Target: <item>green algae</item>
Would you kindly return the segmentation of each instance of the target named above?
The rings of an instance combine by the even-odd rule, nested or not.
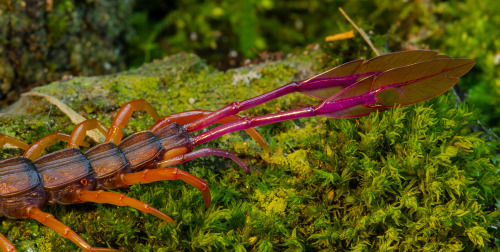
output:
[[[481,139],[467,127],[475,122],[475,115],[463,105],[453,106],[451,95],[443,95],[424,103],[352,120],[343,119],[307,118],[258,127],[273,151],[267,154],[245,133],[233,133],[208,143],[204,147],[222,148],[234,152],[250,166],[253,174],[247,175],[231,161],[216,157],[201,158],[178,166],[208,181],[213,199],[208,211],[203,209],[203,200],[199,191],[181,181],[171,181],[135,186],[116,191],[146,202],[171,216],[179,225],[173,226],[130,208],[98,204],[58,205],[45,207],[44,211],[51,213],[94,246],[108,246],[126,251],[233,250],[239,251],[252,250],[266,251],[279,250],[414,250],[423,248],[429,250],[487,249],[494,247],[494,237],[499,237],[492,226],[500,217],[494,210],[499,194],[498,163],[492,163],[494,145]],[[80,77],[38,88],[35,91],[55,96],[88,118],[97,118],[108,126],[121,104],[133,99],[143,98],[151,102],[162,115],[193,109],[216,109],[234,101],[252,97],[291,81],[307,77],[317,70],[322,55],[320,51],[309,51],[299,55],[289,55],[286,59],[232,70],[222,73],[204,64],[203,60],[192,54],[178,54],[121,74],[98,77]],[[51,132],[70,133],[73,127],[68,118],[54,106],[43,100],[24,97],[29,103],[22,114],[0,115],[0,134],[7,134],[31,142]],[[0,230],[19,250],[60,251],[76,250],[75,245],[33,220],[3,220]],[[277,112],[316,103],[310,98],[296,93],[240,114],[251,115]],[[149,127],[154,121],[144,113],[135,113],[125,132],[129,134]],[[2,159],[19,154],[18,150],[4,149]],[[47,151],[65,147],[61,144],[53,147]],[[254,76],[245,80],[242,76]]]

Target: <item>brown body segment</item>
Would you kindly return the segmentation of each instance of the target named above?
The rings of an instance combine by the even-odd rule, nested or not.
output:
[[[177,123],[173,123],[158,130],[154,133],[156,137],[164,149],[168,151],[174,148],[181,148],[183,147],[190,151],[194,148],[193,147],[189,140],[189,135],[183,126]]]
[[[120,176],[124,173],[131,173],[130,165],[120,148],[112,142],[108,142],[106,143],[100,144],[89,149],[85,154],[89,161],[94,171],[94,176],[97,184],[95,189],[104,189],[117,188],[125,186]]]
[[[21,157],[14,157],[6,160],[0,161],[0,214],[10,218],[27,218],[26,209],[33,206],[40,207],[44,205],[47,198],[39,175],[36,171],[33,163],[29,159]]]
[[[152,132],[148,131],[144,131],[133,134],[121,141],[121,143],[117,145],[122,151],[128,161],[130,165],[130,168],[133,172],[145,169],[150,166],[154,166],[154,162],[161,156],[166,152],[157,138]]]
[[[68,148],[51,153],[41,157],[34,161],[36,167],[42,178],[44,187],[49,197],[47,203],[52,204],[58,203],[61,204],[71,204],[80,202],[76,193],[75,192],[79,189],[93,190],[96,185],[91,165],[85,155],[76,148]]]
[[[29,159],[22,157],[15,157],[1,161],[0,162],[0,216],[5,216],[9,218],[18,219],[30,218],[28,209],[42,207],[45,203],[47,198],[39,175],[36,171],[33,163]],[[0,234],[0,248],[4,251],[16,251],[14,245],[4,236]]]

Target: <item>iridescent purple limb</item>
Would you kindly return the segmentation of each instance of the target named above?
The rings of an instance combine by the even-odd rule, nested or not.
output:
[[[326,100],[316,106],[310,106],[283,112],[273,114],[251,117],[245,117],[230,123],[219,126],[197,135],[190,138],[193,145],[204,143],[228,133],[245,129],[292,119],[296,119],[305,117],[322,116],[328,116],[333,113],[355,107],[361,105],[369,107],[377,103],[378,101],[375,97],[374,93],[367,93],[359,96],[351,97],[347,99],[331,101],[331,99]]]
[[[281,121],[305,117],[322,116],[336,118],[345,118],[365,116],[373,112],[386,110],[395,105],[406,106],[432,98],[446,91],[457,82],[459,77],[466,73],[473,66],[474,61],[466,59],[455,59],[440,57],[437,58],[391,69],[379,74],[374,74],[361,80],[337,93],[316,106],[312,106],[269,115],[242,118],[238,120],[212,129],[192,137],[191,140],[194,145],[200,144],[231,132]]]
[[[244,101],[232,103],[225,107],[216,111],[210,115],[185,125],[188,132],[197,131],[227,116],[236,114],[241,111],[251,108],[281,96],[297,91],[322,100],[327,99],[342,90],[355,83],[363,77],[374,76],[379,75],[388,70],[404,66],[409,66],[413,64],[439,58],[447,58],[443,56],[437,56],[437,52],[424,50],[416,50],[412,51],[407,51],[392,53],[380,56],[367,61],[359,60],[351,61],[326,71],[306,80],[291,83],[267,93]]]
[[[185,125],[186,130],[189,132],[193,132],[206,127],[227,116],[235,115],[240,112],[254,107],[282,96],[295,92],[303,92],[316,98],[322,99],[322,98],[313,94],[313,91],[319,91],[327,89],[337,88],[337,92],[355,83],[359,78],[376,74],[374,73],[365,73],[361,74],[356,74],[344,76],[330,77],[324,77],[320,74],[318,78],[314,77],[300,82],[292,82],[267,93],[239,102],[234,102],[222,108],[207,116]]]
[[[202,148],[189,153],[184,154],[167,160],[162,161],[158,163],[158,167],[163,168],[175,165],[184,163],[196,158],[208,156],[213,155],[232,159],[236,163],[241,167],[250,175],[250,170],[241,159],[236,156],[228,151],[220,149],[213,149],[208,147],[206,148]]]

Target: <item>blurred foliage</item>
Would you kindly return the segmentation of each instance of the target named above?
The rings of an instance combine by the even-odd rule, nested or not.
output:
[[[99,75],[113,73],[125,68],[123,51],[125,34],[129,29],[127,20],[132,10],[134,1],[130,0],[122,1],[91,1],[60,0],[46,1],[0,0],[0,108],[3,104],[10,103],[16,100],[20,92],[26,91],[35,86],[58,80],[64,77],[83,75]]]
[[[251,0],[244,3],[214,0],[202,1],[189,0],[185,1],[156,2],[142,3],[137,6],[131,20],[136,32],[130,36],[130,48],[131,62],[136,65],[149,60],[162,57],[173,52],[186,51],[195,51],[201,55],[208,52],[217,53],[227,53],[232,49],[247,57],[254,57],[255,53],[263,50],[288,52],[311,43],[323,41],[326,36],[353,29],[337,9],[341,7],[352,16],[356,23],[373,34],[384,36],[378,44],[388,50],[401,50],[401,41],[406,41],[408,37],[425,27],[432,14],[429,10],[431,4],[426,1],[403,2],[381,1],[310,1],[294,0],[290,1],[262,0]]]
[[[500,1],[486,1],[468,0],[463,2],[455,1],[444,2],[436,6],[442,21],[439,26],[433,31],[435,34],[424,40],[433,48],[439,49],[446,53],[455,57],[466,57],[476,60],[476,66],[473,71],[464,76],[461,86],[468,91],[467,98],[467,102],[472,105],[478,107],[482,114],[480,118],[484,124],[494,128],[496,133],[500,134],[500,40],[498,39],[500,36]]]
[[[468,93],[468,102],[478,107],[483,111],[481,119],[488,127],[492,127],[500,134],[500,59],[500,28],[500,4],[497,0],[432,1],[428,0],[398,1],[383,0],[379,1],[356,0],[352,1],[328,0],[314,0],[310,1],[294,0],[259,0],[241,1],[211,0],[201,1],[190,0],[186,1],[153,1],[138,4],[131,20],[135,31],[129,35],[129,63],[132,67],[179,51],[193,51],[218,67],[224,69],[231,66],[226,63],[227,58],[240,58],[252,57],[265,50],[275,52],[289,52],[315,42],[323,42],[326,36],[353,29],[337,9],[341,6],[358,25],[371,35],[371,39],[381,52],[385,52],[421,48],[435,49],[453,57],[467,57],[478,61],[475,69],[465,77],[463,87]],[[333,58],[326,58],[325,66],[352,60],[362,50],[367,51],[365,42],[358,36],[352,40],[331,42],[324,45]]]

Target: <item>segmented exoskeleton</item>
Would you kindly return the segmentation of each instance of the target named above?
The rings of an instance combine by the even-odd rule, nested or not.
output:
[[[224,150],[207,148],[193,149],[198,145],[227,133],[245,129],[264,149],[269,150],[263,139],[252,127],[301,117],[320,116],[336,118],[365,116],[376,111],[384,111],[396,105],[405,106],[429,99],[443,93],[456,83],[459,77],[468,72],[475,62],[468,59],[453,59],[425,49],[388,54],[366,61],[360,60],[349,62],[308,79],[290,83],[267,93],[247,100],[233,103],[214,112],[201,110],[184,112],[161,118],[150,104],[141,98],[122,105],[109,129],[95,119],[87,120],[77,125],[71,134],[53,133],[29,145],[20,140],[4,135],[0,135],[0,146],[10,144],[26,150],[22,157],[14,157],[0,162],[0,214],[10,218],[33,218],[45,224],[87,251],[115,251],[108,248],[93,248],[68,227],[39,209],[47,204],[74,204],[88,201],[130,206],[147,213],[151,213],[165,221],[174,223],[171,218],[147,204],[117,193],[107,192],[102,190],[124,187],[137,183],[148,183],[161,180],[173,180],[180,179],[194,186],[202,192],[205,206],[209,206],[211,199],[209,188],[205,182],[191,174],[171,166],[204,156],[213,155],[228,157],[237,163],[249,174],[249,169],[238,157]],[[320,104],[274,114],[240,118],[237,113],[281,96],[298,91],[322,100]],[[149,130],[136,133],[122,140],[123,130],[134,111],[144,110],[153,117],[156,122]],[[87,145],[84,141],[87,130],[97,129],[106,135],[106,140],[82,153],[78,146]],[[42,150],[58,141],[67,141],[67,148],[42,156]],[[15,251],[14,247],[4,236],[0,236],[0,245],[4,251]],[[217,122],[224,124],[196,135],[188,135]]]

